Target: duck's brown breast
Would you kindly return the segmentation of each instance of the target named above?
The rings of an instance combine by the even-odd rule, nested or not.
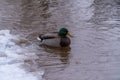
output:
[[[66,47],[70,45],[71,42],[69,38],[67,37],[62,37],[60,43],[61,48],[62,47]]]

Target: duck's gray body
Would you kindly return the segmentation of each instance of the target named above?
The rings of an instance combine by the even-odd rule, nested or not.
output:
[[[46,46],[59,47],[66,47],[70,45],[70,39],[68,37],[64,36],[65,37],[58,36],[58,34],[54,34],[48,33],[49,34],[40,35],[38,38],[39,41],[40,39],[41,44],[48,45]]]
[[[40,40],[41,44],[48,45],[46,46],[59,47],[65,47],[69,46],[71,42],[70,43],[70,38],[66,35],[69,35],[70,37],[70,35],[67,29],[66,28],[62,28],[58,31],[60,32],[47,33],[47,34],[38,35],[40,36],[36,39]]]

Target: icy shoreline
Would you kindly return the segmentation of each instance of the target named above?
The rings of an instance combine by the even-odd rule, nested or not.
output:
[[[31,73],[25,71],[25,70],[21,68],[21,64],[25,63],[24,62],[24,59],[27,57],[24,55],[19,55],[18,53],[24,52],[25,50],[25,49],[18,45],[16,45],[16,43],[11,40],[19,40],[18,36],[17,36],[10,34],[10,30],[0,30],[0,40],[1,38],[0,42],[0,46],[1,44],[0,49],[0,76],[1,80],[38,80],[38,78],[37,77],[35,74],[37,73],[33,72],[29,72]],[[42,80],[43,71],[39,72],[40,76],[39,74],[39,78],[41,77],[41,79],[39,79],[40,80]]]

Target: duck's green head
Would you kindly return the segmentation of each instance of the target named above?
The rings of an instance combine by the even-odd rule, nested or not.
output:
[[[58,32],[59,36],[60,36],[64,37],[68,35],[68,36],[72,37],[73,36],[69,33],[68,29],[64,28],[62,28],[59,30],[59,34]]]

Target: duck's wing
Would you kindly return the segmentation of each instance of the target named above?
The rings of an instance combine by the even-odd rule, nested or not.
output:
[[[51,33],[43,34],[39,35],[37,39],[41,41],[41,42],[46,39],[50,39],[57,38],[59,37],[57,32],[55,32]]]

